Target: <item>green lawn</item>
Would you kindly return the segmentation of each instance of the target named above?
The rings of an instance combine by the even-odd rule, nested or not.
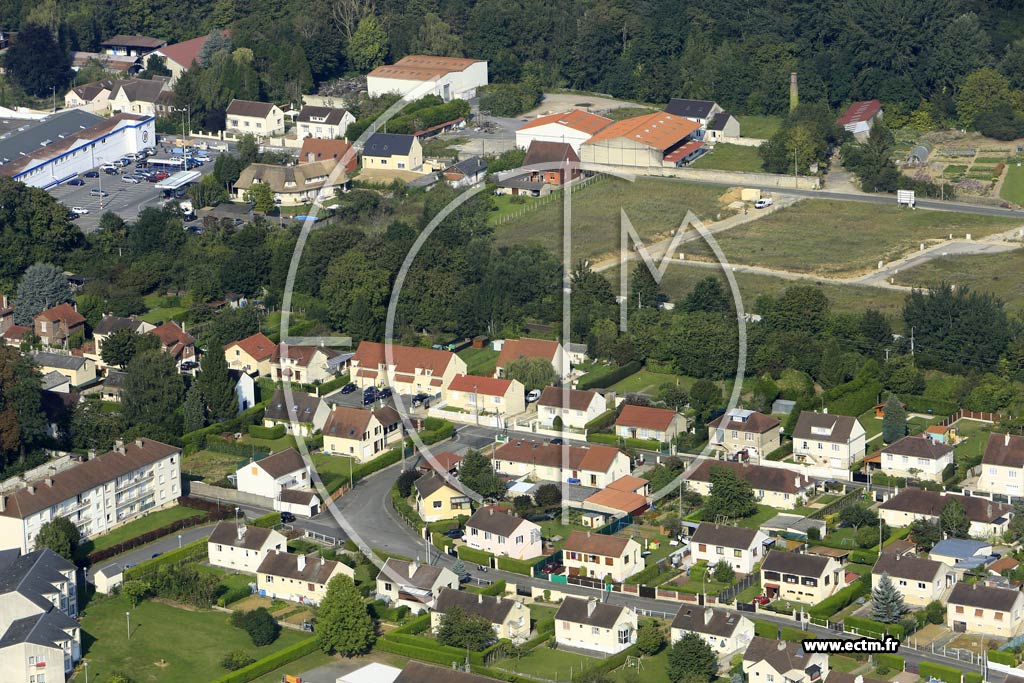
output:
[[[613,679],[622,683],[631,680],[629,671],[637,672],[644,683],[671,683],[667,673],[667,666],[668,646],[656,655],[652,657],[645,656],[640,659],[639,670],[622,667],[612,672]]]
[[[702,169],[712,169],[730,171],[757,172],[763,172],[762,160],[756,147],[722,143],[717,143],[712,151],[703,155],[695,162],[691,164],[692,167]]]
[[[495,370],[496,362],[499,352],[494,350],[489,345],[484,348],[479,349],[475,348],[468,348],[461,351],[457,354],[467,365],[467,374],[473,375],[492,376]]]
[[[496,665],[503,669],[523,674],[527,676],[539,676],[549,680],[564,681],[570,680],[571,671],[578,673],[581,669],[592,666],[600,660],[594,658],[559,650],[554,650],[547,647],[539,647],[532,650],[526,655],[519,659],[510,658],[499,660]]]
[[[921,243],[929,244],[948,239],[949,234],[961,239],[969,232],[975,239],[1023,225],[1024,221],[1000,217],[925,210],[910,211],[894,206],[880,206],[868,203],[813,199],[802,201],[745,224],[740,228],[718,234],[717,241],[730,262],[763,266],[822,276],[850,276],[873,271],[879,260],[888,262],[916,251]],[[709,249],[702,241],[687,244],[687,251],[706,260],[714,259]]]
[[[242,438],[237,443],[252,445],[260,449],[264,449],[274,453],[290,448],[294,448],[296,445],[295,436],[287,435],[277,439],[267,439],[257,438],[247,434],[243,434]]]
[[[741,527],[753,529],[760,528],[763,524],[777,515],[780,511],[770,506],[758,504],[758,512],[751,516],[742,519],[736,520],[735,524]]]
[[[712,577],[712,572],[710,572],[706,563],[701,562],[691,567],[688,579],[685,583],[663,586],[668,589],[676,589],[682,592],[692,594],[698,594],[705,593],[708,595],[715,595],[730,587],[732,583],[721,582],[715,581]]]
[[[180,298],[177,305],[172,305],[172,300],[157,293],[153,293],[144,297],[144,302],[148,308],[145,314],[138,316],[140,319],[150,323],[166,322],[173,319],[180,322],[182,318],[187,311],[186,307],[180,305]]]
[[[960,440],[954,448],[956,460],[968,459],[979,461],[983,454],[993,425],[975,421],[960,420],[956,425]]]
[[[896,277],[896,283],[927,288],[936,286],[945,281],[968,287],[972,290],[994,294],[1006,303],[1006,310],[1012,315],[1024,311],[1024,279],[1017,276],[1024,268],[1024,249],[985,255],[967,255],[952,257],[940,257],[899,273]]]
[[[353,468],[359,463],[345,456],[336,456],[317,452],[310,455],[317,472],[321,478],[326,489],[333,492],[350,479],[350,461]]]
[[[546,520],[538,523],[541,528],[542,536],[547,541],[559,535],[563,540],[559,542],[555,546],[560,547],[562,543],[572,531],[579,530],[589,530],[578,524],[562,524],[560,516],[553,520]]]
[[[1024,167],[1013,163],[1008,166],[1007,171],[1000,190],[1000,196],[1006,200],[1018,204],[1024,204]]]
[[[858,420],[864,428],[866,433],[865,438],[871,439],[882,432],[882,420],[875,416],[874,407],[858,416]]]
[[[259,648],[253,646],[246,632],[229,626],[227,613],[211,611],[190,611],[147,600],[132,610],[124,597],[93,599],[81,617],[83,649],[90,664],[90,681],[104,682],[114,670],[128,672],[134,680],[152,683],[191,683],[211,680],[227,672],[219,663],[226,653],[238,650],[243,651],[258,659],[303,639],[309,635],[285,629],[273,644]],[[130,611],[131,637],[127,638],[126,611]]]
[[[831,668],[844,673],[850,673],[860,667],[861,663],[852,658],[841,655],[829,655],[829,661]]]
[[[217,481],[233,473],[244,463],[249,460],[244,457],[206,450],[202,450],[183,457],[182,464],[182,472],[189,476],[198,478],[208,483]]]
[[[598,256],[617,252],[620,244],[620,211],[624,209],[637,233],[645,238],[666,237],[682,223],[688,211],[692,211],[702,220],[707,221],[727,213],[718,198],[727,191],[725,187],[682,182],[664,179],[640,177],[634,182],[612,178],[602,179],[572,194],[573,259],[593,259]],[[518,247],[528,243],[538,244],[561,254],[563,229],[563,201],[550,201],[538,208],[495,228],[497,243]]]
[[[696,380],[695,378],[679,375],[652,372],[644,369],[619,381],[609,388],[619,394],[630,393],[636,393],[657,394],[659,388],[665,384],[677,384],[688,390]]]
[[[150,513],[139,519],[128,523],[104,535],[95,538],[83,545],[83,550],[87,553],[108,548],[127,540],[169,524],[175,521],[198,515],[206,517],[206,512],[183,506],[174,506],[169,508]]]
[[[249,683],[280,683],[285,675],[295,676],[332,662],[339,661],[339,657],[325,654],[321,650],[317,650],[273,671],[253,680]],[[405,659],[396,657],[395,666],[402,666]]]
[[[782,121],[782,116],[760,115],[742,115],[737,117],[740,124],[740,132],[742,137],[767,139],[771,137],[781,127]]]

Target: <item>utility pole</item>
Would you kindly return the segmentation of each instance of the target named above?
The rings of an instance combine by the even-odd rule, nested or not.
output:
[[[911,335],[910,348],[911,355],[914,356],[915,352],[915,329],[912,325]]]

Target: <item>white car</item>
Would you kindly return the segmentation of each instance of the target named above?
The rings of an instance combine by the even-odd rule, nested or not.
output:
[[[769,198],[763,198],[756,201],[754,207],[758,209],[766,208],[773,205],[773,199]]]
[[[122,182],[133,184],[139,184],[141,181],[137,178],[133,176],[129,175],[122,175],[121,178]]]
[[[526,402],[530,403],[538,401],[541,396],[541,390],[536,389],[529,392],[526,397]]]
[[[77,216],[85,215],[89,213],[89,210],[83,207],[76,206],[71,208],[71,212]]]

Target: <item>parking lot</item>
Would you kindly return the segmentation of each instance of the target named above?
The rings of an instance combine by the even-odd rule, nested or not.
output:
[[[126,221],[134,221],[141,211],[148,207],[159,207],[163,201],[163,192],[155,188],[156,183],[144,181],[138,184],[132,184],[122,181],[120,175],[113,175],[100,172],[100,178],[83,178],[85,185],[76,186],[64,184],[49,189],[49,193],[68,208],[77,207],[85,208],[90,212],[74,220],[83,232],[89,233],[98,229],[101,216],[108,211],[112,211]],[[204,175],[212,171],[217,152],[212,150],[207,152],[209,160],[202,166],[195,169]],[[109,195],[105,197],[95,197],[90,195],[90,189],[100,188]],[[132,163],[119,171],[130,176],[136,169],[136,164]],[[165,157],[170,155],[161,151],[157,156]]]

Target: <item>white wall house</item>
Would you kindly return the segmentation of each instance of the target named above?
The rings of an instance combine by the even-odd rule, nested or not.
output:
[[[284,535],[273,529],[236,524],[231,521],[222,521],[215,527],[208,540],[208,560],[214,566],[255,575],[260,564],[270,551],[287,551],[287,540]]]
[[[379,66],[367,75],[367,90],[370,98],[393,93],[418,99],[427,95],[436,95],[447,101],[454,99],[471,99],[475,97],[478,88],[488,85],[488,63],[484,60],[423,55],[408,55],[392,65]]]

